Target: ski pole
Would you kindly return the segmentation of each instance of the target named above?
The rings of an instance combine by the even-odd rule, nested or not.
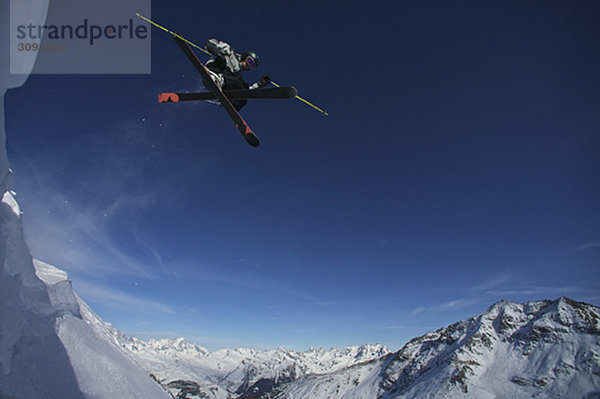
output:
[[[298,95],[296,95],[295,98],[299,100],[313,108],[321,113],[325,116],[326,116],[330,115],[328,113],[317,106],[311,103]],[[269,82],[274,85],[275,87],[279,87],[281,86],[272,81]]]
[[[136,13],[136,16],[143,20],[164,31],[182,40],[188,44],[200,50],[206,54],[212,57],[212,54],[203,48],[186,39],[178,34],[145,17],[139,13]],[[321,113],[325,116],[328,116],[328,113],[305,99],[297,95],[295,98],[308,105]],[[276,87],[280,87],[281,86],[275,83],[274,81],[269,82]]]
[[[136,13],[136,16],[148,22],[156,27],[161,29],[166,32],[182,40],[188,44],[202,51],[207,54],[207,55],[212,56],[212,54],[203,48],[197,45],[181,36],[177,33],[173,32],[153,21],[145,17],[138,13]]]

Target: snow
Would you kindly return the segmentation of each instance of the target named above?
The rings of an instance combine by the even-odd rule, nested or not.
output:
[[[10,206],[3,201],[0,205],[0,301],[1,305],[0,310],[0,381],[0,397],[52,397],[77,398],[82,397],[66,352],[56,333],[55,326],[55,316],[64,310],[51,304],[51,294],[35,274],[31,258],[23,237],[21,221]],[[62,302],[59,289],[55,297],[58,302]]]
[[[0,212],[0,230],[3,234],[0,248],[5,248],[0,278],[1,320],[0,360],[2,367],[0,378],[0,397],[15,398],[20,397],[103,398],[125,397],[130,398],[169,398],[167,394],[135,361],[113,338],[113,332],[74,293],[66,273],[46,263],[32,260],[23,241],[19,220],[7,205]]]
[[[123,343],[147,370],[151,370],[175,395],[192,386],[208,398],[234,398],[243,393],[254,394],[269,392],[270,397],[291,399],[300,398],[470,398],[495,398],[502,397],[525,398],[578,398],[600,395],[600,308],[560,298],[554,301],[541,301],[522,304],[502,301],[490,307],[486,312],[467,320],[461,321],[411,340],[399,352],[391,353],[384,347],[366,345],[340,349],[322,349],[297,352],[286,350],[258,351],[247,349],[224,350],[211,353],[181,339],[175,340],[142,341],[125,337]],[[268,383],[272,389],[260,391]]]
[[[308,375],[323,374],[342,369],[367,361],[379,358],[389,353],[389,349],[379,345],[364,345],[338,349],[322,349],[300,352],[284,349],[263,351],[243,348],[223,350],[212,352],[193,344],[188,343],[182,338],[171,340],[150,340],[146,342],[133,338],[126,337],[122,335],[115,335],[123,347],[128,349],[148,372],[154,374],[164,385],[181,380],[196,383],[211,398],[237,397],[242,392],[253,392],[268,381],[278,384]],[[172,388],[171,392],[177,395],[178,389]]]
[[[4,95],[7,89],[19,87],[26,81],[28,74],[10,75],[9,35],[0,35],[0,166],[0,290],[0,397],[8,399],[17,398],[106,399],[119,398],[167,398],[171,397],[117,343],[109,339],[111,335],[105,331],[103,323],[94,323],[93,313],[74,293],[66,273],[45,263],[33,260],[24,239],[20,208],[12,189],[12,177],[5,148],[6,136],[4,118]],[[7,29],[16,17],[23,17],[28,21],[43,24],[48,6],[48,0],[37,0],[32,2],[16,1],[0,1],[0,21]],[[30,52],[20,57],[16,66],[21,71],[32,71],[37,52]]]
[[[379,359],[368,363],[324,375],[310,375],[300,379],[290,384],[281,391],[276,397],[281,399],[310,398],[347,398],[364,399],[377,398],[379,391],[379,373],[386,361],[385,359]]]
[[[167,398],[166,394],[159,385],[153,382],[145,372],[141,369],[112,342],[102,339],[101,335],[80,318],[66,315],[58,322],[58,336],[65,347],[81,390],[85,397],[94,398],[113,398],[117,397],[134,398]]]
[[[38,260],[34,260],[35,272],[38,277],[48,286],[50,286],[59,283],[59,282],[68,280],[68,275],[66,272],[59,269],[53,266]]]
[[[65,348],[81,391],[85,397],[102,398],[116,397],[139,398],[166,397],[163,389],[149,378],[149,374],[137,365],[129,353],[123,350],[114,338],[115,333],[110,325],[101,321],[97,315],[78,297],[73,293],[67,273],[55,267],[34,259],[37,276],[47,285],[51,303],[60,314],[56,321],[57,334]]]
[[[350,368],[326,375],[309,376],[280,387],[278,397],[291,399],[304,397],[319,398],[494,398],[502,397],[521,398],[576,398],[600,396],[600,332],[598,328],[600,309],[594,306],[575,302],[564,297],[553,301],[544,301],[522,304],[499,302],[480,315],[414,339],[398,352],[375,362]]]
[[[20,216],[21,215],[21,211],[18,203],[17,202],[15,198],[16,193],[13,191],[8,191],[3,194],[2,201],[3,203],[8,205],[16,216]]]

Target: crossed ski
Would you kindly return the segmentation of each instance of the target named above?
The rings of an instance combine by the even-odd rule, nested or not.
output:
[[[213,81],[206,67],[201,62],[186,42],[174,35],[175,41],[199,73],[205,86],[211,92],[201,93],[160,93],[158,97],[159,102],[175,102],[201,100],[218,100],[230,117],[248,144],[254,147],[259,146],[259,140],[246,122],[232,104],[229,98],[236,99],[256,99],[279,98],[293,98],[298,95],[296,89],[292,87],[280,87],[264,89],[246,90],[223,92],[219,86]]]

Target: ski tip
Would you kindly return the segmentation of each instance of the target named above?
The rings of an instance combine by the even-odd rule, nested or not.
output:
[[[252,133],[249,133],[245,135],[245,138],[248,144],[253,147],[257,147],[261,144],[260,143],[258,139],[257,136]]]
[[[247,124],[246,124],[242,120],[243,124],[242,126],[238,123],[235,124],[238,129],[248,144],[254,147],[258,147],[260,143],[257,137]]]
[[[179,96],[175,93],[159,93],[158,96],[158,101],[159,103],[168,102],[179,102]]]

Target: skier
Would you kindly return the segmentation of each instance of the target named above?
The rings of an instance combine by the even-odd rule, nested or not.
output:
[[[208,68],[214,82],[224,91],[250,89],[256,89],[266,86],[270,81],[269,76],[264,76],[257,82],[250,86],[243,78],[242,75],[243,71],[249,70],[253,70],[259,65],[259,58],[255,53],[250,51],[240,54],[236,53],[230,45],[216,39],[209,39],[205,45],[205,49],[215,56],[204,65]],[[247,103],[246,99],[231,100],[232,105],[239,111]]]

